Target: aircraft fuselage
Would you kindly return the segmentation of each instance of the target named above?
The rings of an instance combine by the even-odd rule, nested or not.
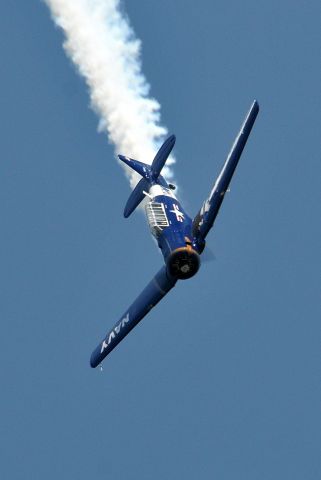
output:
[[[191,277],[196,274],[199,268],[200,264],[199,248],[193,240],[192,233],[192,221],[170,188],[159,185],[152,185],[149,191],[151,201],[147,203],[146,208],[147,217],[152,233],[156,239],[165,261],[168,274],[172,277],[182,279],[186,279]]]
[[[214,223],[245,145],[259,110],[258,102],[254,101],[244,121],[229,153],[221,171],[208,196],[193,220],[187,214],[173,192],[171,187],[161,175],[161,171],[175,143],[175,136],[171,135],[163,144],[156,154],[150,165],[120,154],[118,158],[142,177],[131,193],[124,208],[124,217],[128,218],[143,200],[147,201],[145,207],[148,221],[152,234],[156,239],[164,258],[165,263],[112,328],[108,332],[92,353],[90,361],[91,366],[95,368],[150,311],[175,286],[179,279],[187,279],[196,274],[200,265],[200,258],[205,246],[206,238]]]

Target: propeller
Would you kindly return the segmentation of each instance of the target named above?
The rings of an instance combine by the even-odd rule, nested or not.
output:
[[[206,246],[202,254],[201,255],[202,263],[207,263],[215,261],[217,258],[214,253],[210,248]]]

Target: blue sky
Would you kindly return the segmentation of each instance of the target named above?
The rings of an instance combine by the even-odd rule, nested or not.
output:
[[[176,479],[319,479],[321,474],[320,445],[320,118],[321,104],[320,23],[321,7],[318,1],[301,2],[142,0],[122,3],[138,36],[143,42],[143,70],[162,109],[162,121],[177,137],[175,174],[181,200],[191,215],[195,214],[218,173],[243,118],[254,97],[260,101],[261,111],[209,241],[217,260],[203,265],[197,277],[179,284],[105,361],[103,371],[89,369],[89,356],[97,342],[159,269],[162,259],[150,237],[143,214],[136,213],[126,221],[121,215],[130,189],[105,135],[97,133],[98,119],[90,109],[87,88],[62,50],[62,33],[56,29],[43,2],[2,2],[0,9],[1,44],[1,125],[0,204],[2,228],[0,253],[1,321],[1,400],[0,476],[4,479],[86,479],[99,477],[113,480]]]

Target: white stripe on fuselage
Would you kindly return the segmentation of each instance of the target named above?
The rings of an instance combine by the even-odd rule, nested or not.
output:
[[[177,200],[175,196],[171,190],[161,186],[161,185],[156,184],[158,185],[152,185],[149,190],[149,192],[150,196],[154,199],[155,197],[163,195],[163,196],[167,196],[176,200]]]

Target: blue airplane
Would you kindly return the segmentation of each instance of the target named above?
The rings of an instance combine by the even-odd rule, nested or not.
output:
[[[90,364],[94,369],[170,290],[174,287],[177,281],[187,279],[195,275],[200,268],[200,257],[205,247],[205,239],[213,225],[238,162],[257,116],[259,109],[258,101],[254,101],[244,121],[221,171],[208,197],[193,220],[187,214],[173,192],[174,186],[168,183],[160,173],[175,143],[175,135],[170,136],[163,144],[157,153],[151,165],[146,164],[119,154],[119,159],[140,174],[142,178],[131,193],[124,210],[124,215],[126,219],[147,196],[148,199],[145,208],[150,229],[152,234],[156,239],[165,261],[164,265],[126,311],[121,318],[110,330],[102,341],[93,352],[90,359]]]

